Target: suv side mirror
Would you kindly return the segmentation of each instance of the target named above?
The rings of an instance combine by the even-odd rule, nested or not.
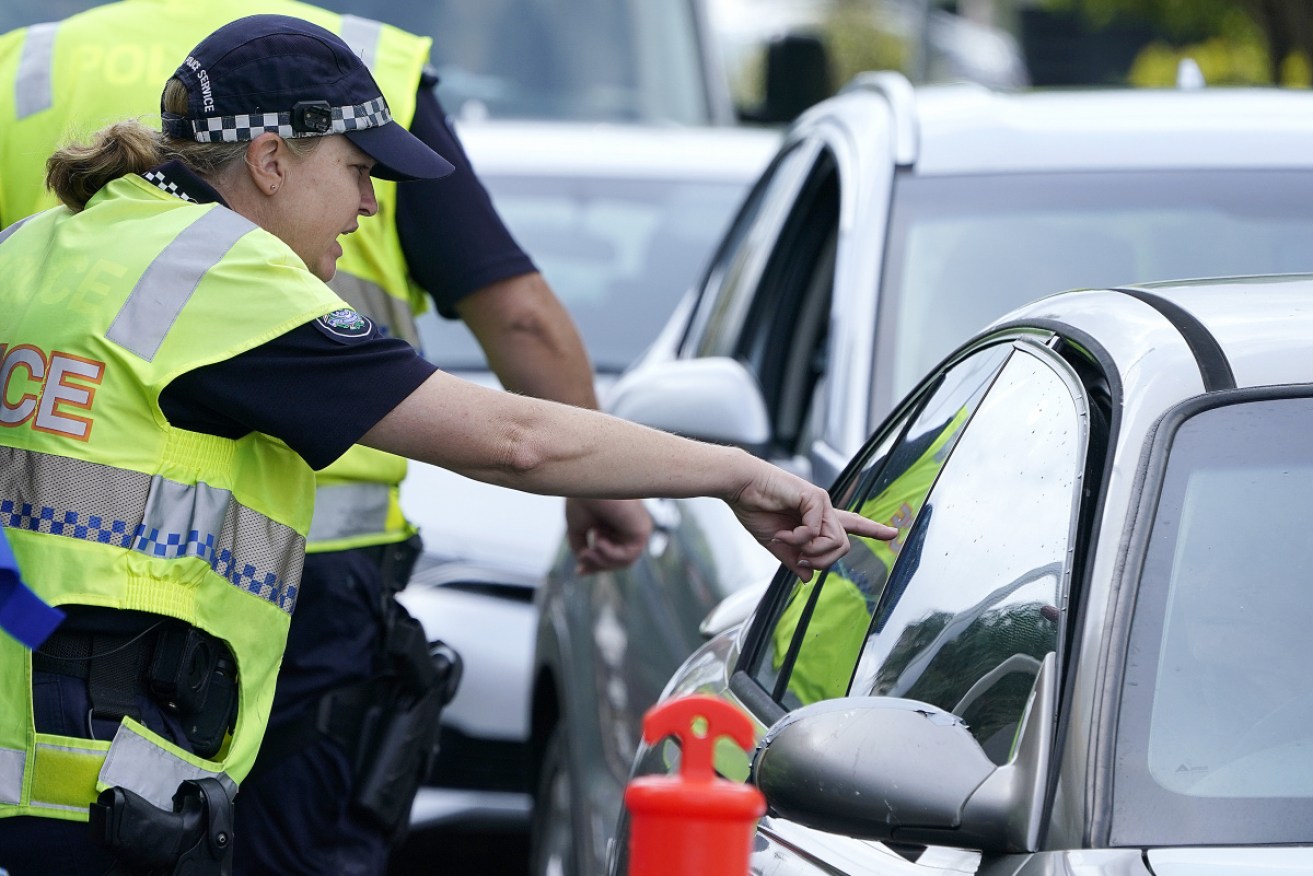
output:
[[[754,109],[740,111],[743,121],[767,124],[788,124],[809,107],[834,94],[834,88],[828,52],[823,41],[817,36],[801,33],[790,33],[773,39],[767,44],[764,68],[764,97],[762,103]]]
[[[736,360],[724,356],[694,359],[659,361],[635,369],[622,376],[611,389],[607,409],[614,415],[655,428],[702,440],[735,445],[760,454],[771,438],[770,422],[762,395],[754,377]]]
[[[789,713],[766,732],[751,765],[753,781],[763,792],[772,813],[812,828],[864,839],[960,847],[991,853],[1016,853],[1036,850],[1056,717],[1055,654],[1049,653],[1040,666],[1011,761],[998,767],[989,759],[958,716],[924,702],[888,697],[853,697],[819,702]]]

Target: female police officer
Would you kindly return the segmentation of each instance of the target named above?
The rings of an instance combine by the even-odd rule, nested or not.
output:
[[[893,530],[832,508],[824,491],[734,449],[695,443],[584,410],[482,389],[436,371],[403,342],[386,339],[326,288],[342,250],[336,240],[376,210],[370,176],[401,180],[441,177],[451,166],[392,121],[369,72],[336,36],[298,19],[262,14],[223,27],[197,46],[165,87],[162,136],[129,121],[108,128],[89,146],[63,149],[48,162],[48,181],[65,205],[6,229],[0,248],[0,516],[33,588],[69,617],[35,657],[0,644],[0,859],[14,874],[98,872],[105,860],[82,824],[93,801],[139,801],[168,813],[187,788],[203,787],[206,805],[221,804],[250,768],[266,722],[275,673],[296,596],[313,489],[312,474],[356,441],[505,486],[574,496],[713,495],[727,500],[748,529],[800,575],[831,563],[848,549],[844,531],[891,538]],[[117,814],[102,809],[92,824],[128,858],[135,852]]]

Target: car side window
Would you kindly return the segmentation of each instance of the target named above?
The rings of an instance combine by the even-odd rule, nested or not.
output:
[[[1087,414],[1083,397],[1071,389],[1074,377],[1021,348],[1009,360],[963,432],[905,540],[866,637],[851,686],[852,694],[902,697],[930,703],[962,717],[987,754],[998,764],[1008,760],[1017,728],[1042,658],[1055,650],[1085,454]]]
[[[787,709],[846,693],[875,608],[883,594],[890,572],[903,547],[937,474],[1011,348],[1007,343],[985,348],[957,364],[924,388],[920,400],[885,428],[883,436],[872,442],[835,491],[835,504],[900,528],[900,537],[889,543],[853,537],[849,554],[827,572],[807,583],[794,577],[786,581],[787,592],[767,634],[754,676]]]
[[[822,148],[797,196],[760,280],[745,319],[743,331],[732,353],[756,376],[771,417],[776,452],[783,455],[800,453],[804,426],[816,386],[827,367],[826,356],[837,247],[840,206],[840,173],[832,152]]]
[[[681,346],[685,355],[704,356],[731,355],[756,292],[759,281],[796,194],[814,160],[817,146],[805,140],[783,152],[775,159],[749,194],[711,260],[689,328]]]

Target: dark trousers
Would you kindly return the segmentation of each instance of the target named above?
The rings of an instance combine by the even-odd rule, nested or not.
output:
[[[374,678],[381,662],[383,582],[378,562],[365,550],[308,555],[265,741],[293,732],[308,740],[287,754],[285,746],[266,745],[252,775],[242,782],[236,804],[234,876],[334,874],[338,876],[378,876],[386,871],[390,840],[381,831],[353,815],[349,805],[353,789],[349,756],[335,740],[304,732],[305,717],[328,691]],[[276,760],[265,758],[266,751],[277,751]]]

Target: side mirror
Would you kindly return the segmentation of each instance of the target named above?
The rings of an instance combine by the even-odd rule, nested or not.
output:
[[[1016,853],[1036,850],[1056,717],[1056,659],[1051,652],[1043,661],[1023,718],[1011,761],[998,767],[989,759],[959,717],[933,706],[912,700],[881,697],[857,697],[823,701],[789,713],[767,731],[755,755],[751,774],[774,814],[816,829],[864,839],[949,846],[995,853]]]
[[[766,124],[788,124],[805,110],[835,93],[828,52],[823,41],[818,36],[802,33],[790,33],[773,39],[767,44],[764,68],[764,99],[756,108],[740,112],[744,121]]]
[[[696,359],[663,361],[637,368],[621,377],[609,394],[608,410],[614,415],[655,428],[702,440],[736,445],[755,452],[763,450],[772,436],[764,399],[755,379],[740,362],[724,356]]]

